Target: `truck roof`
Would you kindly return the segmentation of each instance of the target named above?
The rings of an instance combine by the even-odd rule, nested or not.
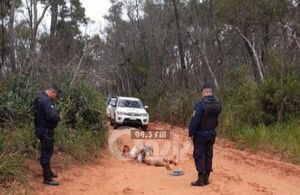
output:
[[[140,101],[140,99],[133,97],[128,97],[118,96],[118,99],[125,100],[129,100]]]

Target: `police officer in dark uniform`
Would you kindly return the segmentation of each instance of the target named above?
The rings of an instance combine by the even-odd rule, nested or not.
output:
[[[221,105],[219,101],[213,94],[213,90],[212,86],[208,84],[204,84],[201,92],[203,99],[196,103],[194,110],[193,116],[190,123],[189,128],[189,135],[192,139],[194,147],[193,155],[195,162],[196,168],[198,172],[198,179],[190,184],[193,186],[206,186],[209,182],[209,177],[212,170],[213,148],[216,136],[216,128],[218,124],[218,118],[221,111]]]
[[[43,183],[49,185],[59,185],[59,182],[52,179],[58,176],[52,172],[50,165],[50,160],[53,154],[54,148],[54,130],[61,118],[57,111],[53,102],[58,99],[61,91],[59,87],[55,84],[53,84],[44,92],[39,95],[34,101],[33,109],[34,111],[34,119],[35,133],[41,143],[41,154],[40,161],[43,171],[43,176],[44,178]]]

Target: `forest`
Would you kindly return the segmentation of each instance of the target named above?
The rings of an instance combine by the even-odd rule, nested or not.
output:
[[[83,30],[93,22],[86,16],[86,12],[80,0],[1,0],[0,13],[0,144],[0,184],[5,185],[7,181],[26,179],[26,170],[23,163],[24,159],[34,157],[38,152],[38,145],[33,133],[31,108],[34,97],[51,82],[59,82],[63,89],[63,95],[57,106],[67,122],[60,125],[57,136],[59,150],[68,154],[75,159],[86,162],[100,155],[99,148],[105,145],[106,135],[104,110],[106,98],[113,95],[134,96],[141,98],[149,107],[151,121],[158,121],[185,127],[189,124],[195,102],[200,98],[200,89],[204,83],[211,83],[214,87],[215,93],[222,101],[222,112],[218,136],[235,141],[241,148],[248,147],[282,155],[283,158],[297,164],[300,160],[300,0],[115,0],[111,0],[111,6],[105,18],[106,24],[102,30],[92,35],[88,34]]]

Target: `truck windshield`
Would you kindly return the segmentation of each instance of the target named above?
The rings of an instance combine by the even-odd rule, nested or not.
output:
[[[129,100],[119,100],[118,105],[119,107],[123,107],[136,108],[143,108],[143,105],[141,101]]]

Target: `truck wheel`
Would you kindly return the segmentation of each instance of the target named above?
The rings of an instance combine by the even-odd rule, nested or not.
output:
[[[117,129],[120,125],[116,122],[114,122],[114,129]]]
[[[144,125],[143,127],[142,125],[142,130],[145,131],[149,130],[148,129],[148,125]]]
[[[114,124],[114,123],[113,119],[110,119],[110,125],[113,126]]]

